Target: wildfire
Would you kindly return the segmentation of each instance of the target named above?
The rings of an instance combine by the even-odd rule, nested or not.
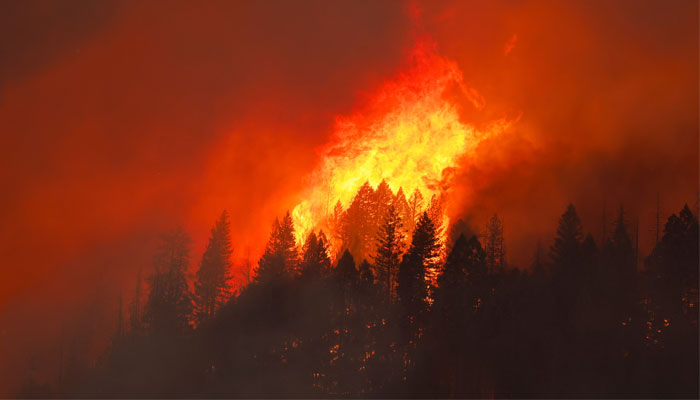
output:
[[[455,63],[440,56],[431,40],[420,40],[411,52],[409,68],[380,87],[364,110],[348,117],[337,117],[333,142],[323,149],[321,163],[309,177],[304,199],[293,210],[292,216],[295,225],[298,243],[302,243],[312,230],[327,230],[331,211],[338,200],[346,209],[362,184],[367,180],[374,188],[384,179],[394,193],[401,187],[407,195],[418,189],[426,200],[436,195],[445,200],[451,177],[463,158],[472,155],[479,142],[506,129],[510,123],[504,119],[496,121],[485,130],[478,130],[473,125],[460,121],[456,106],[443,97],[446,90],[457,87],[478,110],[484,106],[484,100],[477,92],[464,84],[462,73]],[[443,227],[448,225],[447,213],[443,213]]]

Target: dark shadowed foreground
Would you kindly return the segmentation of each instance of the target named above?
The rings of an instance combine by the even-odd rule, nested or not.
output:
[[[313,232],[298,253],[290,214],[276,223],[257,270],[248,277],[249,283],[232,297],[228,285],[231,249],[228,217],[225,212],[215,224],[191,291],[186,274],[189,264],[189,238],[182,230],[165,235],[149,278],[119,313],[119,326],[110,347],[93,367],[82,363],[68,351],[62,362],[59,388],[28,380],[19,397],[275,397],[422,397],[528,398],[626,397],[641,398],[698,397],[698,219],[687,206],[670,217],[650,257],[638,261],[637,248],[621,208],[613,229],[600,244],[584,233],[575,208],[570,205],[561,217],[550,252],[534,249],[534,264],[528,273],[505,266],[502,223],[494,215],[484,235],[475,236],[463,221],[449,229],[447,249],[440,244],[441,227],[434,224],[430,207],[413,209],[402,195],[364,187],[347,210],[339,209],[333,236],[344,245],[333,266],[327,235]],[[350,251],[367,258],[357,264]]]

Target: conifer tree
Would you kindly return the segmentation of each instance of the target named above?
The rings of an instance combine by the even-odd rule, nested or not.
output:
[[[470,286],[481,287],[486,290],[490,290],[490,288],[486,288],[486,281],[488,278],[488,267],[486,261],[486,254],[476,236],[472,236],[466,243],[466,249],[464,259],[464,267],[467,274]]]
[[[443,329],[440,334],[449,337],[450,344],[454,346],[458,341],[463,341],[466,328],[467,316],[472,313],[474,307],[487,292],[486,279],[487,275],[486,256],[478,240],[473,235],[468,241],[464,235],[460,235],[447,258],[444,269],[438,279],[438,286],[435,291],[435,302],[433,311],[440,316],[440,324]]]
[[[613,260],[624,279],[630,279],[636,270],[634,258],[634,251],[629,233],[625,221],[624,209],[621,205],[611,243]]]
[[[180,228],[174,231],[164,235],[154,263],[155,270],[150,279],[150,292],[148,298],[145,317],[151,330],[156,333],[181,333],[189,328],[189,317],[192,310],[192,297],[187,284],[186,273],[189,267],[190,251],[190,237]]]
[[[569,333],[574,329],[570,322],[573,308],[578,301],[581,288],[584,281],[585,272],[582,260],[582,249],[583,235],[581,223],[574,206],[570,204],[560,219],[554,243],[550,248],[550,256],[552,260],[552,287],[555,298],[554,310],[560,328]]]
[[[393,293],[395,276],[398,272],[398,268],[402,251],[401,245],[403,241],[402,223],[395,207],[392,204],[389,208],[385,216],[384,223],[379,232],[377,238],[377,252],[375,258],[375,265],[379,279],[384,287],[387,294],[387,298],[391,299]]]
[[[343,254],[339,260],[337,265],[334,270],[334,274],[338,280],[342,282],[346,286],[351,284],[359,279],[359,272],[356,267],[352,254],[346,249]]]
[[[336,286],[336,293],[339,297],[341,305],[339,308],[342,315],[341,319],[345,321],[347,310],[356,300],[357,290],[360,283],[360,274],[356,267],[352,254],[346,249],[337,264],[333,272],[333,276]]]
[[[428,283],[426,277],[428,271],[436,269],[440,247],[436,234],[434,225],[425,211],[419,219],[413,234],[411,246],[404,256],[399,268],[397,293],[401,304],[404,308],[409,324],[413,324],[427,308],[428,300]]]
[[[194,286],[195,302],[195,315],[197,322],[201,323],[211,318],[214,314],[228,299],[230,290],[231,257],[232,251],[230,233],[230,223],[227,212],[223,211],[220,217],[211,230],[211,234],[198,271],[196,275],[196,281]]]
[[[274,221],[271,234],[263,254],[258,263],[258,269],[254,281],[260,283],[277,279],[281,277],[294,275],[297,271],[298,259],[294,234],[294,229],[290,214],[288,211],[281,222],[277,219]]]
[[[467,240],[462,233],[456,241],[450,253],[447,258],[444,269],[438,278],[438,287],[435,293],[435,303],[436,307],[447,319],[456,317],[455,311],[465,307],[460,304],[463,300],[459,298],[465,291],[468,281],[467,262],[469,248]]]
[[[374,209],[372,212],[372,219],[375,223],[375,229],[379,229],[385,218],[385,215],[394,199],[394,195],[385,180],[382,180],[378,186],[374,193]]]
[[[304,245],[301,266],[301,274],[306,277],[319,278],[326,274],[330,269],[330,259],[328,254],[327,241],[325,235],[321,230],[317,236],[314,232],[310,233]]]
[[[280,228],[278,232],[279,248],[285,264],[285,266],[289,272],[297,273],[299,264],[297,246],[295,235],[295,231],[292,219],[289,211],[288,210],[280,223]]]
[[[646,261],[646,265],[652,277],[660,301],[668,308],[679,305],[679,299],[684,299],[687,308],[689,304],[698,304],[698,276],[699,238],[698,219],[686,204],[678,215],[674,214],[669,217],[665,225],[663,236]]]
[[[556,268],[563,268],[574,263],[579,259],[583,235],[581,223],[574,206],[570,204],[565,212],[560,219],[554,243],[550,249],[550,256]]]
[[[375,231],[376,222],[373,218],[375,209],[376,209],[374,191],[369,182],[365,182],[360,188],[354,198],[351,204],[346,211],[343,226],[343,241],[344,247],[348,249],[353,256],[359,259],[368,257],[372,251],[372,247]]]

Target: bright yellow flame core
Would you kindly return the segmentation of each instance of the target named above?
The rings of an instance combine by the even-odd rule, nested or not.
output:
[[[353,116],[336,119],[335,141],[324,150],[321,164],[310,176],[304,199],[292,211],[298,243],[302,243],[312,230],[328,230],[328,220],[338,200],[346,209],[362,184],[367,180],[374,188],[384,179],[395,194],[400,187],[408,197],[417,188],[428,202],[433,194],[440,195],[446,191],[451,171],[458,167],[462,158],[471,156],[479,142],[506,129],[508,124],[503,120],[495,122],[486,131],[480,131],[471,125],[460,121],[456,107],[442,96],[448,88],[456,87],[479,109],[484,102],[475,91],[464,86],[462,74],[456,64],[437,55],[430,44],[420,44],[412,51],[412,65],[409,70],[387,83],[378,91],[366,110]],[[443,226],[447,227],[448,219],[446,213],[443,217]]]

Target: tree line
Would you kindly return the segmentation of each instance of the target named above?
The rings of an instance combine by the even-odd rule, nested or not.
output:
[[[331,216],[330,241],[324,232],[310,232],[300,248],[289,213],[273,223],[271,234],[251,282],[231,296],[232,250],[229,219],[225,211],[214,225],[191,290],[186,276],[190,268],[190,240],[182,229],[164,235],[146,285],[138,284],[129,308],[128,324],[120,325],[110,347],[92,368],[88,368],[53,395],[76,397],[501,397],[698,397],[698,219],[687,206],[667,219],[662,236],[640,270],[623,208],[619,210],[613,233],[600,244],[584,231],[574,206],[570,204],[560,218],[553,244],[547,252],[537,247],[532,267],[525,271],[507,266],[502,222],[496,214],[489,220],[485,234],[477,235],[465,221],[457,221],[443,234],[441,200],[434,196],[426,207],[419,191],[406,198],[400,189],[395,195],[383,181],[376,189],[365,183],[346,210],[338,203]],[[29,398],[37,389],[28,384],[22,393]]]

